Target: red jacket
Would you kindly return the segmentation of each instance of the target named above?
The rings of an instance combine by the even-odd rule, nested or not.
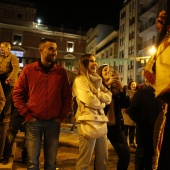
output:
[[[72,94],[67,74],[65,69],[60,66],[56,64],[55,64],[47,74],[41,69],[38,62],[34,62],[34,63],[29,64],[24,67],[14,87],[13,93],[13,97],[14,105],[18,110],[22,116],[24,116],[26,121],[27,121],[34,117],[41,119],[45,119],[58,118],[62,121],[67,115],[68,114],[71,107]]]

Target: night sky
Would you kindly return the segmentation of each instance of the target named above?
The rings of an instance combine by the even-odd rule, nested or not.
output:
[[[37,12],[36,19],[41,18],[43,24],[51,26],[60,27],[63,25],[64,28],[78,29],[81,28],[81,30],[86,31],[97,26],[97,24],[101,24],[112,25],[117,29],[118,29],[119,19],[119,13],[120,9],[124,6],[122,6],[124,0],[109,0],[99,1],[87,0],[83,2],[83,0],[79,1],[80,2],[74,1],[68,1],[70,0],[64,1],[65,0],[59,1],[54,1],[50,2],[50,0],[43,2],[40,0],[29,0],[36,3]]]

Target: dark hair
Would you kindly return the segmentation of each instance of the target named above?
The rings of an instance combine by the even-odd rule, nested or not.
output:
[[[57,42],[53,39],[49,38],[43,38],[40,40],[39,47],[43,44],[45,44],[47,42],[51,42],[55,43]]]
[[[105,66],[110,66],[106,64],[105,64],[101,66],[100,66],[97,71],[98,74],[103,80],[102,71]]]
[[[97,90],[93,83],[91,81],[89,77],[88,71],[89,59],[91,56],[95,56],[92,54],[84,54],[84,56],[83,54],[79,60],[79,70],[78,75],[84,75],[82,76],[86,77],[87,81],[88,81],[90,86],[93,93],[97,93]]]
[[[138,90],[138,83],[137,82],[132,80],[133,81],[130,81],[128,85],[128,90],[129,88],[131,91],[131,87],[130,87],[133,82],[137,83],[136,84],[136,90]]]
[[[126,92],[128,88],[128,85],[124,85],[123,88],[123,92]]]

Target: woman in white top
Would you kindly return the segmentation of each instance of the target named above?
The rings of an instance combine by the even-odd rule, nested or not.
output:
[[[88,138],[83,135],[82,129],[78,120],[78,117],[85,114],[85,115],[92,114],[97,114],[97,110],[100,110],[100,114],[104,116],[104,112],[103,108],[108,104],[111,102],[112,95],[110,91],[102,84],[102,78],[96,73],[97,65],[96,59],[94,55],[90,54],[85,54],[80,58],[79,63],[79,72],[73,83],[73,88],[72,86],[73,93],[76,97],[77,102],[78,106],[77,111],[75,116],[76,118],[78,134],[79,134],[79,154],[76,166],[76,170],[88,170],[93,152],[95,152],[95,161],[94,165],[96,170],[106,170],[107,168],[108,151],[107,132],[106,133],[106,134],[98,138]]]

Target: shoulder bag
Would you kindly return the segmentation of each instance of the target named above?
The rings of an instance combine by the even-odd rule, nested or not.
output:
[[[94,113],[90,111],[90,110],[94,108],[90,108],[89,111],[89,113],[87,114],[78,116],[78,120],[80,123],[81,128],[82,132],[83,135],[88,138],[98,138],[107,134],[107,125],[108,119],[106,115],[104,114],[100,114],[100,110],[97,110],[98,114],[92,114]],[[86,105],[85,107],[87,107]]]

